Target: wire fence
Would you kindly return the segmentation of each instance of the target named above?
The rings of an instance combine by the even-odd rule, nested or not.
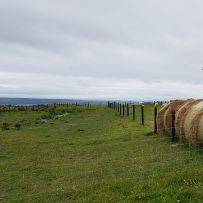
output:
[[[159,114],[159,120],[162,120],[162,123],[164,119],[170,121],[165,127],[160,128],[157,123],[158,109],[159,108],[157,104],[155,104],[151,110],[151,112],[147,112],[148,115],[146,117],[145,114],[144,105],[142,104],[140,105],[121,104],[114,102],[110,103],[109,101],[108,103],[108,107],[113,109],[119,112],[121,116],[126,117],[124,116],[130,117],[131,115],[134,121],[137,117],[138,122],[143,125],[147,128],[155,133],[160,132],[158,133],[162,133],[166,132],[172,137],[172,141],[175,138],[185,138],[187,135],[176,133],[177,132],[185,127],[184,120],[185,122],[185,118],[178,119],[178,122],[176,122],[176,113],[175,111],[171,111],[171,113],[166,112],[168,114],[164,115]],[[199,126],[199,124],[193,124],[192,128],[193,127],[195,128]],[[200,141],[195,143],[197,144],[201,143]],[[145,126],[145,123],[145,122],[147,118],[147,122]],[[153,119],[152,117],[153,114]]]
[[[166,138],[166,136],[170,137],[172,142],[176,142],[176,145],[183,146],[189,146],[188,150],[191,150],[190,145],[191,147],[191,144],[196,146],[200,148],[197,151],[198,151],[201,150],[202,146],[202,140],[196,140],[196,141],[192,143],[189,139],[186,134],[182,134],[181,135],[180,130],[184,131],[185,126],[184,122],[186,118],[178,118],[178,122],[176,122],[176,112],[172,110],[170,114],[168,111],[166,115],[159,114],[159,116],[158,117],[158,112],[161,106],[154,102],[154,106],[150,104],[151,108],[145,113],[145,106],[142,104],[137,105],[133,104],[122,104],[115,102],[108,102],[107,106],[113,109],[119,113],[121,117],[127,117],[131,118],[140,124],[145,126],[145,128],[149,130],[149,134],[153,134],[158,136],[151,136],[151,139],[162,139],[162,137]],[[157,116],[162,123],[164,119],[171,121],[165,126],[161,128],[160,128],[157,123]],[[192,128],[198,128],[200,124],[193,124]],[[203,137],[203,133],[202,135],[198,135],[199,137]],[[192,150],[197,150],[195,148]],[[163,126],[163,122],[162,125]]]

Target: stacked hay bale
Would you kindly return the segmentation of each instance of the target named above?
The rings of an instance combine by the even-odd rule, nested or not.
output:
[[[171,134],[172,120],[172,113],[173,111],[177,112],[180,107],[185,103],[185,100],[173,100],[175,101],[171,101],[167,110],[164,115],[163,121],[164,123],[165,133],[169,135]]]
[[[163,120],[165,113],[169,107],[170,103],[168,103],[163,105],[162,106],[162,107],[158,113],[157,116],[157,128],[159,129],[157,129],[159,133],[164,133],[164,128],[165,130],[164,125],[164,118]]]
[[[171,135],[172,119],[172,112],[175,111],[176,111],[184,104],[185,100],[174,100],[169,103],[165,104],[160,110],[157,116],[157,122],[158,132],[160,133],[164,133],[168,135]]]
[[[172,121],[172,112],[175,111],[176,113],[175,126],[176,132],[176,136],[177,136],[181,139],[186,140],[192,143],[198,143],[202,141],[203,141],[203,100],[198,100],[190,99],[188,100],[175,100],[171,101],[167,104],[164,105],[159,112],[157,116],[157,120],[158,130],[159,133],[163,133],[169,135],[171,135]]]
[[[176,131],[176,135],[182,139],[186,139],[186,128],[188,128],[189,120],[187,119],[187,115],[188,117],[190,110],[191,112],[192,107],[199,103],[200,100],[189,99],[191,100],[186,100],[184,104],[185,105],[182,105],[180,109],[176,112],[176,118],[175,123]]]
[[[201,127],[203,123],[201,121],[203,117],[203,102],[202,100],[198,100],[197,102],[193,104],[190,110],[186,116],[185,118],[184,125],[184,135],[183,135],[185,139],[193,143],[197,143],[198,142],[203,141],[203,131],[200,129],[203,127]]]

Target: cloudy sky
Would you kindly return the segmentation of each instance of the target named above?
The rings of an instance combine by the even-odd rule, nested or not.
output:
[[[0,96],[13,97],[67,98],[94,99],[137,99],[142,100],[203,97],[203,72],[201,68],[203,64],[203,0],[197,0],[84,0],[0,0]]]

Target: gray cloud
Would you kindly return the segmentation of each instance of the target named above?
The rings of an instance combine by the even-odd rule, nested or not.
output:
[[[101,1],[89,0],[85,1],[79,0],[48,0],[38,1],[24,0],[14,1],[9,0],[0,2],[0,72],[1,77],[0,88],[0,96],[7,96],[64,97],[91,98],[132,98],[134,94],[141,99],[184,97],[202,97],[202,79],[203,75],[200,69],[202,62],[203,28],[201,25],[203,1],[197,0],[192,1],[186,0],[175,1],[151,0],[136,1],[132,0],[123,1],[119,0]]]

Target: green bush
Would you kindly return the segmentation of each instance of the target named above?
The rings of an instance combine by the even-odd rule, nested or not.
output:
[[[2,124],[2,130],[9,130],[9,123],[5,122]]]
[[[18,131],[21,127],[21,124],[20,123],[16,123],[15,126],[15,127]]]
[[[45,114],[41,116],[41,119],[51,119],[53,117],[49,114]]]

